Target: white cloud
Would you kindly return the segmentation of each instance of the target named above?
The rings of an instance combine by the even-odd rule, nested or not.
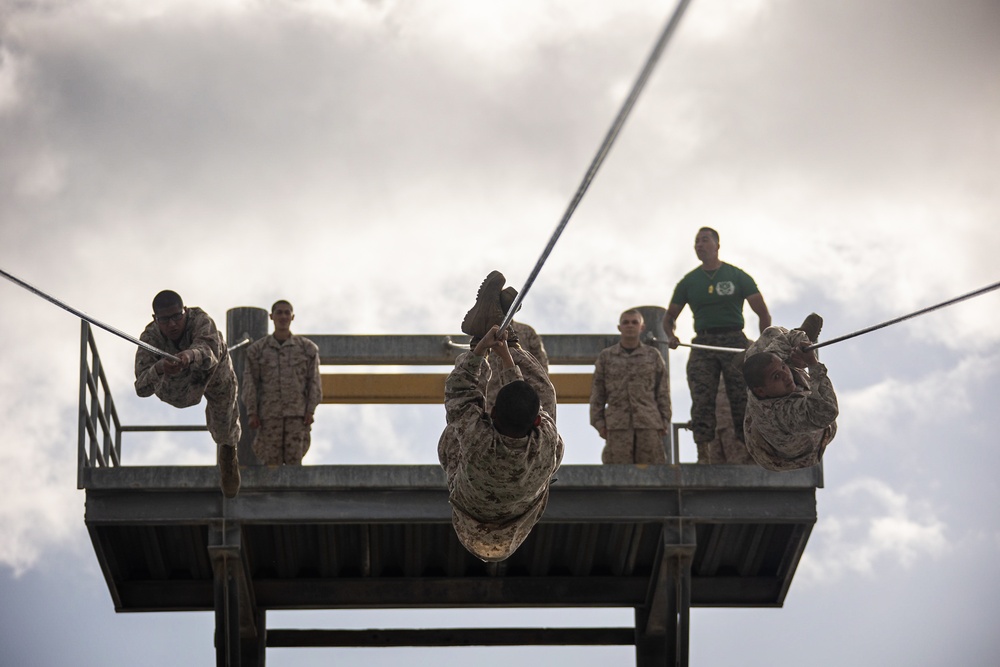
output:
[[[873,478],[858,478],[832,491],[833,499],[813,531],[809,548],[803,556],[797,571],[798,585],[809,586],[835,583],[844,577],[853,575],[876,576],[879,569],[909,568],[922,558],[938,558],[947,553],[950,547],[945,536],[946,526],[924,502],[914,501],[905,494],[894,490],[887,482]]]
[[[900,373],[859,390],[843,392],[838,396],[841,408],[840,424],[851,431],[853,440],[899,440],[906,433],[916,434],[945,415],[952,420],[966,420],[971,415],[975,405],[971,394],[982,391],[1000,372],[1000,354],[994,353],[984,356],[971,356],[963,358],[954,366],[921,374],[914,378],[905,376],[904,371],[919,371],[922,366],[900,370]]]

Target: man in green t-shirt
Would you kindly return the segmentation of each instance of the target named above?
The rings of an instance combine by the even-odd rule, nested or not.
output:
[[[752,277],[737,267],[719,260],[719,233],[713,229],[704,226],[697,232],[694,248],[701,265],[683,277],[674,290],[663,323],[670,347],[676,349],[680,341],[675,335],[676,319],[686,304],[691,308],[696,336],[692,342],[701,345],[746,349],[750,342],[744,334],[743,301],[747,302],[758,317],[761,332],[771,324],[771,318],[763,298]],[[687,366],[687,378],[692,397],[691,425],[698,452],[698,463],[753,463],[744,446],[737,452],[723,451],[716,436],[716,398],[721,373],[731,409],[735,433],[743,442],[743,424],[747,401],[746,388],[740,368],[733,364],[734,353],[692,349]]]

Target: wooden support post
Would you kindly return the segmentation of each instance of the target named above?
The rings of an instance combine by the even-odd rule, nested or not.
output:
[[[227,326],[226,333],[227,345],[235,345],[246,333],[254,342],[268,334],[268,311],[254,307],[240,307],[227,310]],[[246,410],[241,401],[238,401],[238,406],[242,433],[237,452],[241,465],[260,465],[259,461],[252,451],[251,447],[254,435],[253,430],[248,427]],[[231,358],[238,383],[242,383],[247,347],[245,346],[231,352]]]

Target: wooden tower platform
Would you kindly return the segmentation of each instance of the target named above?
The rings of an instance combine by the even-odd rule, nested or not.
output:
[[[86,491],[86,524],[117,612],[215,610],[217,665],[264,667],[267,647],[316,646],[598,645],[635,645],[637,666],[687,665],[690,607],[781,607],[816,519],[816,489],[822,486],[821,468],[778,474],[752,466],[711,466],[675,463],[663,466],[566,465],[559,470],[544,517],[518,551],[503,563],[487,564],[467,553],[453,533],[444,474],[438,465],[388,466],[309,465],[297,467],[246,466],[240,495],[228,501],[220,494],[216,467],[132,467],[121,465],[121,433],[139,430],[193,430],[201,427],[120,426],[88,324],[83,322],[78,486]],[[622,607],[635,609],[632,628],[510,628],[318,630],[267,627],[267,610],[299,609],[471,608],[476,607]],[[324,363],[452,364],[443,336],[348,337],[307,335],[319,344]],[[553,365],[591,363],[614,336],[544,336]],[[229,340],[260,336],[260,308],[229,312]],[[249,449],[241,442],[240,461],[248,461]]]

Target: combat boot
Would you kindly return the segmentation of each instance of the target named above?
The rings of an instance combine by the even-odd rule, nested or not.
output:
[[[478,291],[476,303],[466,314],[461,327],[462,332],[471,336],[475,339],[481,339],[494,325],[498,325],[503,321],[505,313],[500,310],[500,294],[505,281],[503,274],[498,271],[492,271],[484,280]]]
[[[816,343],[822,328],[823,322],[823,318],[815,313],[810,313],[805,319],[800,327],[799,327],[801,331],[805,332],[811,342]]]

